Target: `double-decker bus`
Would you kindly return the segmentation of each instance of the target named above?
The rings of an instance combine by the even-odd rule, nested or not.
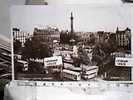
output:
[[[28,62],[26,61],[21,60],[17,60],[17,65],[22,68],[23,71],[27,71],[28,69]]]
[[[97,76],[98,70],[98,66],[82,66],[83,70],[82,74],[82,78],[86,80],[95,79]]]
[[[65,69],[62,71],[63,78],[67,78],[66,79],[78,81],[81,80],[81,74],[78,72],[73,71]]]

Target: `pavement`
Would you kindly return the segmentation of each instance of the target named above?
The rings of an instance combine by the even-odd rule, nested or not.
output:
[[[5,95],[4,100],[45,100],[67,100],[71,100],[75,99],[80,100],[132,100],[133,96],[133,83],[128,84],[123,82],[124,83],[104,82],[88,82],[90,83],[84,82],[64,82],[66,83],[60,82],[38,82],[18,81],[13,81],[9,83],[11,84],[7,84],[5,88]]]

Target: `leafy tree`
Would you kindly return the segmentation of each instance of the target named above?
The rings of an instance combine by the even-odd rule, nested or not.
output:
[[[117,45],[116,38],[114,34],[110,35],[110,38],[108,40],[108,45],[109,43],[108,48],[108,52],[111,53],[116,51],[117,49]]]
[[[95,48],[93,50],[93,54],[92,61],[96,63],[99,67],[99,71],[98,74],[101,75],[103,75],[106,71],[106,73],[112,69],[113,67],[111,66],[114,66],[114,60],[112,56],[111,57],[111,53],[115,52],[117,49],[117,47],[115,39],[112,34],[112,37],[110,34],[110,38],[104,42],[100,43],[102,42],[98,43],[96,43]]]
[[[29,64],[29,68],[28,73],[32,73],[31,74],[33,73],[40,74],[44,71],[44,68],[42,64],[40,63],[30,61]]]
[[[60,37],[60,42],[64,44],[68,44],[70,39],[70,38],[67,32],[61,32]]]
[[[32,49],[32,40],[31,39],[27,39],[24,45],[24,47],[22,51],[23,53],[22,52],[23,58],[27,59],[25,58],[29,59],[31,56],[33,52]]]
[[[61,32],[60,37],[60,42],[63,44],[71,44],[70,40],[73,40],[71,39],[75,40],[75,43],[77,43],[79,38],[75,33],[63,32]]]
[[[13,43],[14,45],[14,53],[19,53],[21,46],[21,42],[19,40],[15,39],[13,42],[15,43]]]
[[[80,63],[87,65],[91,64],[90,63],[90,60],[88,56],[86,51],[85,51],[81,46],[78,50],[79,59]]]
[[[96,38],[94,34],[90,34],[90,39],[86,42],[91,45],[95,45],[96,41]]]
[[[52,55],[52,52],[48,44],[44,42],[43,42],[38,39],[34,37],[33,37],[30,39],[26,40],[25,45],[24,43],[25,47],[23,49],[23,56],[29,59],[30,58],[34,58],[34,59],[38,58],[42,59],[43,58],[48,57]]]

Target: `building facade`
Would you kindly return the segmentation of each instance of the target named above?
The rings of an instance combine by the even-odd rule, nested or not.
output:
[[[60,33],[58,29],[57,28],[53,28],[49,27],[44,29],[34,28],[33,37],[38,39],[43,42],[53,43],[51,42],[55,41],[53,40],[60,41]]]
[[[125,48],[123,49],[129,50],[131,47],[131,29],[128,28],[128,27],[124,30],[119,30],[118,26],[116,32],[116,38],[117,46],[120,48]]]
[[[79,41],[83,43],[83,44],[87,44],[87,43],[91,38],[92,33],[93,34],[96,35],[92,32],[78,32],[75,34],[79,37]]]
[[[25,42],[26,42],[27,39],[31,37],[29,33],[21,31],[21,30],[17,28],[13,28],[13,38],[20,41],[23,48]]]

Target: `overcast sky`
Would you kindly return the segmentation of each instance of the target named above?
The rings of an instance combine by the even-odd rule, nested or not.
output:
[[[5,36],[9,38],[10,36],[10,24],[9,13],[9,9],[11,5],[23,5],[25,4],[25,0],[0,0],[0,9],[1,7],[0,11],[1,15],[0,13],[0,34]],[[124,4],[120,1],[122,0],[45,0],[47,1],[49,5],[56,5],[71,4],[85,4],[96,5],[94,4],[100,5],[104,5],[102,4],[107,5],[126,5],[125,3]],[[129,3],[127,5],[131,5]]]
[[[17,27],[25,31],[33,33],[32,32],[35,26],[36,27],[46,27],[47,25],[57,27],[61,30],[70,30],[70,13],[73,12],[74,18],[74,30],[77,31],[86,31],[93,32],[101,30],[106,31],[110,31],[114,32],[115,31],[117,26],[121,28],[123,28],[130,27],[131,19],[131,11],[129,10],[129,6],[100,6],[102,5],[98,6],[79,5],[77,6],[68,6],[64,7],[50,6],[15,6],[11,8],[11,26],[13,27]]]
[[[49,5],[59,4],[63,5],[61,4],[91,4],[89,3],[96,4],[120,4],[123,2],[120,0],[44,0],[47,1]]]
[[[60,5],[65,4],[88,4],[92,3],[97,4],[95,3],[102,4],[100,3],[105,4],[119,4],[123,2],[120,0],[8,0],[10,4],[20,5],[25,4],[26,1],[33,2],[33,1],[36,2],[34,1],[39,2],[45,1],[48,2],[49,5],[56,5],[54,4],[58,5],[62,4]]]

